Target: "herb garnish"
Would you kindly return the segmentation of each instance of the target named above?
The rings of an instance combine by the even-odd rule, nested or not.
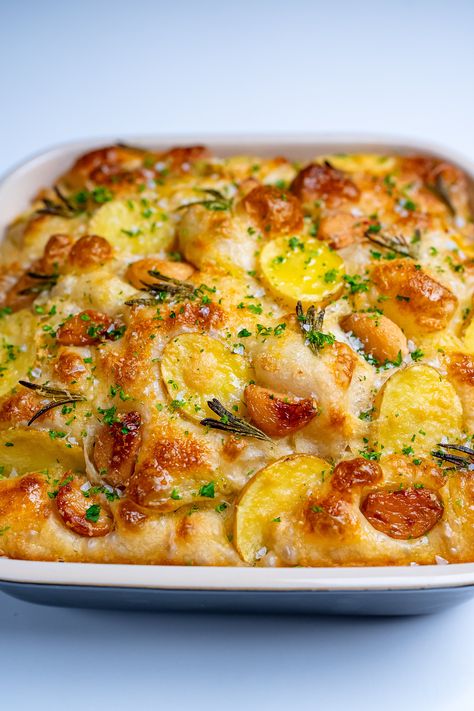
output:
[[[205,426],[215,429],[217,429],[242,436],[253,437],[260,440],[271,442],[272,440],[261,430],[242,419],[237,417],[229,411],[215,398],[207,402],[209,408],[221,418],[219,420],[212,418],[205,418],[199,423]]]
[[[360,275],[356,274],[352,275],[345,274],[343,277],[344,281],[350,289],[350,293],[353,294],[363,292],[367,292],[369,289],[369,280],[364,278]]]
[[[50,402],[36,412],[27,424],[29,426],[38,418],[43,414],[54,408],[70,403],[83,401],[87,400],[83,395],[72,393],[66,390],[58,389],[50,387],[45,384],[38,384],[20,380],[19,383],[26,388],[33,390],[40,396],[50,399]]]
[[[50,274],[44,274],[31,271],[27,271],[27,276],[38,281],[35,285],[22,289],[19,293],[20,295],[37,294],[50,289],[56,286],[59,276],[59,272],[54,272]]]
[[[438,443],[438,447],[456,452],[460,452],[467,455],[466,457],[448,453],[450,452],[434,451],[431,453],[434,457],[453,464],[461,468],[472,470],[474,470],[474,450],[463,445],[458,445]]]
[[[382,234],[379,232],[376,237],[370,230],[365,230],[364,237],[371,242],[383,248],[397,253],[406,258],[413,258],[413,255],[410,250],[410,246],[404,236],[398,235],[391,236]]]
[[[42,198],[43,207],[36,211],[37,214],[52,215],[67,218],[72,218],[78,215],[82,211],[77,209],[61,191],[57,185],[53,189],[59,201],[58,203],[48,198]]]
[[[205,199],[192,202],[182,205],[176,209],[179,211],[195,205],[201,205],[207,209],[213,211],[223,211],[230,210],[232,204],[232,200],[226,198],[220,191],[213,189],[196,189],[197,191],[208,195],[209,197]]]
[[[335,336],[331,333],[324,333],[322,330],[325,313],[325,309],[321,309],[317,312],[314,305],[310,306],[305,315],[304,313],[301,301],[297,301],[296,312],[298,322],[303,335],[305,339],[305,343],[313,352],[317,354],[327,345],[332,345],[335,341]]]
[[[97,523],[100,515],[101,509],[100,505],[98,504],[93,504],[86,510],[85,515],[86,520],[87,520],[93,523]]]
[[[215,498],[215,485],[213,481],[210,482],[201,486],[199,490],[199,496],[200,496],[208,498]]]
[[[152,297],[140,297],[126,301],[125,304],[130,306],[137,305],[155,305],[157,301],[163,300],[163,295],[169,295],[184,298],[196,295],[196,288],[190,283],[167,276],[156,270],[150,270],[148,274],[159,281],[152,283],[142,281],[145,290],[150,292],[155,295]]]
[[[456,214],[456,210],[452,202],[448,187],[446,183],[441,174],[438,174],[435,179],[434,183],[428,184],[427,182],[426,186],[448,209],[453,218]]]

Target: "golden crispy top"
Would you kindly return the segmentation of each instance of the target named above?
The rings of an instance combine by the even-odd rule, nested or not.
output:
[[[222,565],[380,565],[474,560],[474,452],[470,448],[474,427],[474,324],[471,314],[474,285],[474,254],[467,179],[458,168],[431,157],[364,154],[317,156],[304,165],[252,156],[214,157],[202,146],[174,148],[164,154],[119,144],[85,154],[12,224],[2,246],[0,274],[0,554],[39,560]]]

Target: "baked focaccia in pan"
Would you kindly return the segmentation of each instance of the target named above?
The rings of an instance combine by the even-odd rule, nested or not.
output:
[[[21,559],[152,564],[263,566],[351,566],[474,561],[474,322],[472,318],[474,255],[468,179],[457,167],[427,156],[344,154],[309,157],[306,164],[295,164],[283,157],[213,156],[202,146],[173,148],[165,153],[117,144],[84,154],[11,225],[1,247],[0,300],[0,555]]]

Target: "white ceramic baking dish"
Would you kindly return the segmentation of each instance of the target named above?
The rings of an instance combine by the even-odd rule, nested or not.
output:
[[[474,594],[474,564],[426,566],[337,568],[225,568],[34,562],[0,559],[0,589],[19,598],[45,604],[110,608],[177,610],[249,611],[354,614],[414,614],[431,612],[467,599]],[[336,152],[376,152],[421,153],[437,156],[457,164],[471,177],[474,195],[474,164],[446,149],[403,139],[324,135],[306,136],[242,137],[211,137],[200,135],[124,136],[76,142],[53,148],[32,158],[9,173],[0,184],[0,235],[11,220],[26,208],[38,189],[53,182],[78,155],[92,148],[120,140],[157,149],[178,145],[206,143],[217,155],[245,154],[266,155],[282,155],[295,160],[308,160],[316,154]]]

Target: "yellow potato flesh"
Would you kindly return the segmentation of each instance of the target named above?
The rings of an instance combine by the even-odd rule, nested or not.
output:
[[[173,228],[167,214],[156,205],[147,202],[146,207],[136,200],[113,200],[102,205],[91,218],[89,224],[89,233],[104,237],[110,241],[119,253],[123,251],[134,254],[141,254],[149,252],[158,252],[170,246],[173,238]]]
[[[272,528],[278,523],[274,520],[279,518],[282,522],[294,517],[295,523],[301,505],[324,483],[325,475],[329,474],[331,467],[326,461],[312,455],[295,455],[277,461],[258,472],[242,491],[237,506],[235,522],[234,540],[237,548],[244,561],[251,564],[264,553],[272,537]]]
[[[4,316],[0,321],[0,397],[6,394],[17,384],[18,380],[25,377],[33,364],[36,351],[34,341],[35,318],[26,310],[22,310],[14,314]]]
[[[399,452],[406,447],[411,447],[415,455],[428,455],[444,437],[451,442],[455,442],[462,432],[462,408],[461,403],[452,385],[433,368],[426,365],[416,365],[398,372],[389,379],[383,388],[379,416],[374,426],[376,446],[384,454]]]
[[[294,307],[299,299],[305,305],[325,303],[339,292],[343,284],[344,264],[340,256],[324,242],[310,238],[302,239],[281,237],[267,243],[262,250],[260,256],[260,268],[264,279],[275,296]]]
[[[438,332],[436,333],[421,335],[417,336],[416,344],[423,352],[426,358],[435,358],[440,354],[467,350],[460,338],[449,332]]]
[[[471,354],[474,354],[474,318],[468,326],[465,331],[463,341],[464,350]]]
[[[216,397],[228,410],[238,414],[241,409],[244,389],[255,374],[243,356],[233,353],[219,341],[207,335],[189,333],[178,336],[165,347],[161,363],[161,370],[163,379],[175,409],[184,412],[195,419],[200,420],[213,414],[206,402]]]
[[[379,154],[333,154],[325,156],[318,157],[316,162],[322,162],[327,159],[334,168],[350,173],[359,172],[367,172],[373,175],[383,175],[389,173],[395,169],[397,159]]]
[[[0,431],[0,467],[1,476],[8,476],[12,473],[20,475],[32,472],[41,472],[45,471],[49,473],[68,470],[77,471],[84,470],[84,458],[82,448],[75,445],[71,445],[63,439],[53,439],[49,436],[49,432],[32,429],[18,429]]]

